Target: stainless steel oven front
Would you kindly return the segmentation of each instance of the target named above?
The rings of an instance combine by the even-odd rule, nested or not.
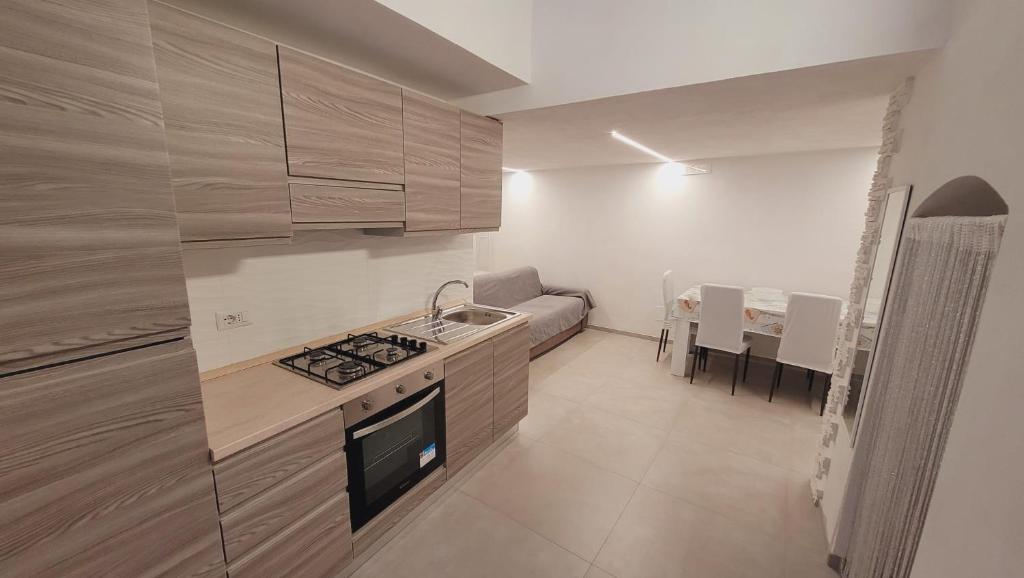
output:
[[[353,409],[345,409],[346,423],[350,414],[371,414],[346,427],[346,448],[352,528],[355,532],[421,480],[442,465],[446,459],[445,443],[444,379],[438,379],[430,369],[387,386],[362,399],[353,401]],[[385,401],[393,401],[389,406],[377,405]]]

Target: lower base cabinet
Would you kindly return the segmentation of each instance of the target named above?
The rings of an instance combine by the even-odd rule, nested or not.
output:
[[[330,500],[314,510],[228,567],[228,575],[232,578],[249,578],[273,576],[306,576],[311,577],[334,576],[341,572],[353,560],[351,524],[347,493]]]
[[[214,464],[227,573],[232,578],[247,576],[300,576],[319,577],[335,576],[353,560],[352,537],[344,443],[344,422],[341,410],[333,410]]]
[[[447,468],[449,477],[456,474],[482,452],[493,441],[493,343],[487,340],[445,360],[445,400]]]

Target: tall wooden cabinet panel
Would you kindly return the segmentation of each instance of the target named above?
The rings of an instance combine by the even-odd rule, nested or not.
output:
[[[490,340],[445,359],[445,388],[446,444],[448,477],[454,475],[484,450],[492,442],[493,402],[493,347]]]
[[[387,183],[404,183],[402,120],[402,97],[400,88],[330,62],[279,46],[279,61],[289,175]]]
[[[43,0],[8,0],[0,3],[0,170],[0,328],[0,372],[118,349],[134,338],[189,326],[189,315],[175,214],[168,176],[168,164],[145,0],[100,0],[72,3]]]
[[[223,576],[224,564],[195,356],[189,340],[178,341],[16,375],[0,379],[0,521],[0,576],[140,576],[144,575]]]
[[[494,393],[493,407],[494,421],[493,428],[495,437],[511,428],[527,415],[528,407],[529,373],[529,354],[530,346],[528,325],[523,325],[493,338],[494,358],[493,365]]]
[[[502,154],[502,124],[496,120],[466,112],[461,110],[461,229],[498,228],[501,222],[501,176]]]
[[[189,14],[152,0],[149,6],[174,193],[182,241],[245,239],[291,236],[291,228],[276,48],[271,42]]]
[[[460,116],[458,109],[446,103],[403,90],[403,107],[405,178],[405,230],[412,231],[453,230],[460,228]]]

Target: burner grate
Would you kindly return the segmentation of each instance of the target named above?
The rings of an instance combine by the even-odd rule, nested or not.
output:
[[[346,339],[315,349],[306,348],[300,353],[280,359],[276,364],[289,370],[337,389],[364,377],[427,351],[426,342],[410,339],[396,335],[384,337],[374,333],[351,335]]]

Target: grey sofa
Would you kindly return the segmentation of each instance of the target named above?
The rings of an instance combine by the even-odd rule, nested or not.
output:
[[[588,312],[596,306],[589,290],[545,285],[541,283],[538,272],[534,267],[522,267],[502,272],[479,274],[474,277],[473,292],[473,301],[479,304],[531,313],[529,328],[531,344],[531,359],[541,355],[586,328]]]

